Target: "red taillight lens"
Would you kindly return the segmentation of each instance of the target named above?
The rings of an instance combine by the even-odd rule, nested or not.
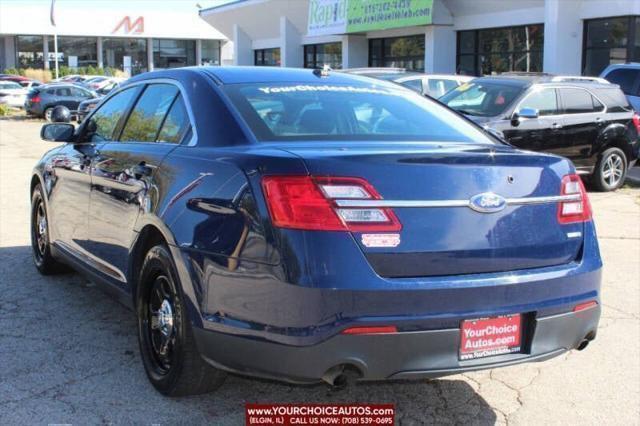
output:
[[[640,114],[636,112],[633,114],[632,121],[638,134],[640,135]]]
[[[35,96],[30,99],[31,103],[37,103],[41,102],[41,98],[39,96]]]
[[[580,197],[576,200],[560,202],[558,206],[558,223],[565,224],[588,221],[592,218],[590,203],[582,181],[577,174],[563,176],[561,187],[561,195],[579,195]]]
[[[371,334],[382,334],[397,333],[397,326],[361,326],[359,327],[351,327],[346,329],[342,331],[342,334],[354,335]]]
[[[262,185],[273,224],[278,227],[284,228],[308,230],[362,232],[391,232],[401,230],[401,224],[391,209],[385,208],[338,208],[334,201],[341,199],[381,199],[379,195],[371,185],[363,179],[338,177],[284,176],[269,176],[262,179]]]

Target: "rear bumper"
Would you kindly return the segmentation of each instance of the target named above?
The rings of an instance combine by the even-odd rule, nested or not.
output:
[[[595,336],[600,315],[600,305],[583,311],[564,313],[541,318],[531,318],[529,338],[525,338],[523,353],[503,355],[480,359],[464,361],[458,359],[460,332],[458,328],[373,335],[336,335],[317,344],[306,346],[293,346],[200,329],[195,330],[198,347],[204,359],[216,367],[232,372],[258,377],[269,378],[296,383],[312,383],[320,381],[326,373],[338,366],[348,365],[360,371],[362,380],[377,380],[437,377],[469,371],[493,368],[525,362],[542,361],[578,347],[584,339],[592,340]]]

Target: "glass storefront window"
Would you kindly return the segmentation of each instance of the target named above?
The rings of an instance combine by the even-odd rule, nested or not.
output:
[[[195,40],[158,39],[153,39],[153,53],[154,69],[162,69],[173,68],[196,65],[195,60]]]
[[[69,61],[69,56],[77,56],[77,67],[93,66],[97,66],[97,38],[93,37],[76,37],[58,36],[58,60],[60,66],[70,66]],[[49,64],[50,69],[54,69],[55,65],[55,58],[54,39],[51,35],[48,40]]]
[[[221,42],[218,40],[202,40],[201,45],[201,65],[217,66],[221,65]]]
[[[317,44],[304,46],[304,68],[320,68],[326,65],[330,66],[333,69],[338,69],[342,68],[342,42],[335,42],[333,43]]]
[[[584,29],[583,75],[597,76],[610,64],[640,61],[640,17],[635,16],[585,20]]]
[[[32,68],[41,69],[44,67],[43,36],[20,35],[15,37],[16,61],[18,68]]]
[[[417,36],[400,37],[369,40],[369,67],[400,67],[415,71],[424,71],[425,43],[425,35],[415,35]]]
[[[267,49],[259,49],[254,51],[254,64],[257,66],[280,66],[281,63],[280,48],[271,48]]]
[[[108,67],[117,68],[129,73],[131,75],[139,74],[148,70],[147,54],[147,43],[145,39],[108,38],[103,39],[103,66]],[[130,67],[125,64],[125,57],[130,57]]]
[[[458,32],[457,64],[457,72],[461,74],[474,75],[488,75],[511,71],[532,72],[542,72],[543,64],[544,24],[465,31]]]

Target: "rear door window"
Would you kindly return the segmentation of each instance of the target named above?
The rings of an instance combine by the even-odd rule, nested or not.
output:
[[[157,142],[172,143],[180,143],[187,132],[188,132],[190,125],[189,119],[185,105],[181,95],[180,94],[174,101],[165,119],[157,138]]]
[[[439,98],[440,97],[449,91],[457,87],[458,86],[457,81],[450,79],[439,79],[429,78],[428,83],[429,95],[435,98]]]
[[[120,142],[155,142],[166,115],[173,103],[178,93],[177,87],[170,84],[151,84],[145,90],[138,100],[127,120],[120,138]]]
[[[92,142],[108,141],[112,139],[114,131],[118,123],[137,92],[137,88],[128,88],[110,98],[91,116],[86,126],[88,137]]]
[[[519,105],[519,109],[528,108],[538,110],[539,116],[555,115],[559,114],[557,94],[555,89],[541,89],[543,90],[538,90],[528,95]]]
[[[561,88],[560,91],[564,108],[564,112],[568,114],[589,113],[597,111],[595,104],[597,101],[589,92],[583,89],[573,88]]]
[[[637,82],[640,74],[640,70],[632,69],[621,68],[619,69],[615,69],[608,74],[607,73],[606,79],[612,83],[619,85],[623,92],[628,95],[638,96],[639,94],[640,88],[637,87]]]
[[[66,87],[64,88],[60,88],[56,89],[56,95],[66,97],[71,96],[71,92],[70,88],[66,88]]]
[[[423,88],[422,79],[420,78],[415,78],[417,79],[413,79],[401,82],[402,85],[415,91],[419,93],[423,93]]]

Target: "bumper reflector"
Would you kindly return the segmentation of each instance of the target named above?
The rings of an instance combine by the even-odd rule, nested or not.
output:
[[[356,335],[367,334],[382,334],[397,333],[398,331],[396,326],[362,326],[360,327],[351,327],[346,329],[342,331],[342,334]]]
[[[591,301],[579,304],[574,307],[573,312],[578,312],[586,310],[594,307],[598,305],[599,304],[595,301]]]

